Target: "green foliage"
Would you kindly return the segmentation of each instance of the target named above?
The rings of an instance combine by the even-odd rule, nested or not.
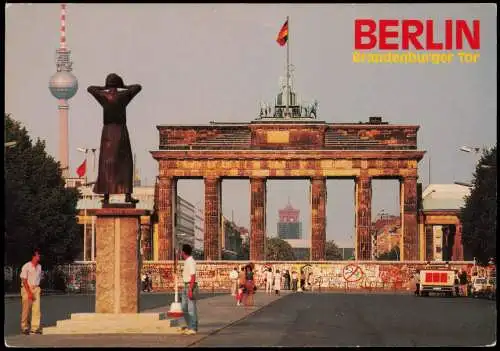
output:
[[[400,251],[399,246],[394,246],[390,251],[380,254],[377,258],[377,260],[386,261],[399,261],[400,257]]]
[[[278,261],[295,260],[295,256],[292,248],[290,244],[284,240],[279,238],[274,237],[272,238],[266,238],[266,260]]]
[[[249,260],[250,255],[249,254],[249,247],[247,243],[245,242],[243,242],[241,246],[241,250],[238,251],[237,260]]]
[[[332,240],[325,242],[326,260],[343,260],[342,251],[336,244],[333,240]]]
[[[4,263],[11,265],[20,265],[28,261],[31,257],[31,250],[36,247],[41,248],[42,263],[46,269],[57,263],[72,262],[81,250],[81,237],[79,227],[76,219],[77,211],[76,207],[79,194],[77,190],[65,188],[59,164],[45,150],[45,142],[38,139],[34,144],[23,126],[6,114],[5,119],[5,141],[17,141],[16,146],[5,149],[5,212]]]
[[[497,226],[496,222],[497,212],[497,170],[496,161],[497,145],[488,150],[484,150],[481,158],[477,166],[474,174],[473,187],[470,194],[466,199],[465,206],[461,209],[460,216],[462,224],[462,241],[464,248],[464,259],[471,260],[475,257],[479,263],[485,265],[490,257],[496,258],[496,236]]]

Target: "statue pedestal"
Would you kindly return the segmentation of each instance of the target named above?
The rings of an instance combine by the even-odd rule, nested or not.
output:
[[[139,248],[140,232],[140,216],[149,215],[149,211],[127,207],[109,207],[95,210],[97,218],[96,225],[96,298],[95,313],[80,313],[72,314],[69,320],[58,321],[56,327],[44,328],[43,334],[98,334],[157,333],[162,334],[175,332],[174,326],[178,324],[178,319],[169,319],[166,312],[148,313],[139,313],[140,281],[140,252]]]
[[[109,207],[96,210],[96,313],[139,313],[140,277],[140,251],[139,247],[140,233],[140,216],[149,214],[146,210],[132,208],[114,207]]]

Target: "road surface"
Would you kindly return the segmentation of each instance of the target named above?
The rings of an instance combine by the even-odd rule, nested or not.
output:
[[[226,328],[200,341],[196,346],[240,346],[292,346],[296,347],[311,346],[476,346],[492,345],[496,340],[496,326],[497,314],[495,301],[468,298],[420,297],[409,295],[373,294],[305,293],[289,295],[240,322]]]

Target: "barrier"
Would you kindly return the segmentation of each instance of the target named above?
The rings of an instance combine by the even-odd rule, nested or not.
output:
[[[395,291],[412,289],[415,270],[424,268],[427,262],[419,261],[275,261],[259,261],[254,263],[255,267],[254,273],[256,285],[263,290],[264,284],[264,269],[266,265],[283,272],[287,270],[291,273],[295,270],[298,274],[303,269],[312,275],[310,280],[315,290],[322,291],[334,290],[349,291],[356,290],[372,292],[380,290],[385,291]],[[235,267],[246,265],[249,261],[197,261],[197,278],[200,291],[229,291],[231,283],[229,276],[230,271]],[[72,280],[75,285],[79,285],[79,292],[92,292],[96,287],[92,284],[95,280],[95,262],[80,262],[69,265],[58,266],[57,270],[62,271],[69,284]],[[173,261],[144,261],[142,265],[142,274],[148,272],[151,278],[154,291],[173,291]],[[473,262],[467,261],[449,262],[451,269],[465,269],[470,277],[478,268]],[[12,275],[14,279],[18,273],[15,269]],[[54,273],[50,272],[46,274],[54,277]],[[180,262],[181,270],[184,263]]]

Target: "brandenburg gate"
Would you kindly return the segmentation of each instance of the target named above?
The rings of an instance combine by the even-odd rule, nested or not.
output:
[[[266,107],[262,108],[260,117],[248,123],[221,123],[211,122],[206,125],[159,125],[159,150],[150,152],[159,163],[158,214],[158,240],[160,260],[169,260],[173,258],[173,239],[175,220],[176,183],[180,179],[203,179],[205,187],[204,259],[220,260],[222,252],[220,222],[222,200],[221,195],[221,181],[226,178],[249,179],[251,186],[251,197],[250,260],[265,260],[266,196],[266,180],[271,179],[306,179],[310,180],[312,221],[311,230],[311,260],[325,260],[326,224],[326,179],[331,178],[354,179],[355,185],[356,259],[361,260],[371,260],[371,219],[372,179],[398,179],[400,183],[400,199],[402,235],[401,260],[419,260],[419,241],[417,219],[417,167],[425,152],[417,150],[417,125],[390,125],[379,117],[371,117],[365,123],[328,123],[316,119],[315,104],[306,109],[295,104],[295,93],[290,92],[290,106],[282,104],[282,92],[278,96],[274,111]]]

